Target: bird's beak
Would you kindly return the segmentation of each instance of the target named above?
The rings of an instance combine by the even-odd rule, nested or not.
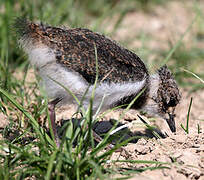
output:
[[[175,115],[176,114],[172,114],[168,113],[169,117],[170,118],[166,119],[167,124],[168,122],[169,127],[172,132],[176,132],[175,119],[174,121]]]

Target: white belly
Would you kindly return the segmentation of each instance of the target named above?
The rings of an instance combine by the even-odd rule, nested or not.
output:
[[[86,92],[85,99],[84,97],[83,104],[84,108],[88,107],[94,86],[88,84],[84,78],[78,73],[69,71],[59,64],[55,63],[51,63],[41,68],[39,72],[42,79],[42,83],[49,98],[53,99],[59,97],[63,98],[61,104],[76,104],[76,102],[71,94],[68,92],[61,86],[55,82],[56,81],[71,91],[80,101],[85,93]],[[93,111],[96,111],[100,104],[103,98],[103,102],[101,110],[103,111],[109,108],[118,101],[124,97],[137,93],[144,87],[146,79],[142,81],[135,82],[111,83],[98,83],[95,91],[93,105]],[[88,87],[88,92],[87,90]]]

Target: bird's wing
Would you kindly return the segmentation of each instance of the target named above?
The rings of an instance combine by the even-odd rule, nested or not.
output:
[[[93,84],[95,80],[96,74],[96,53],[94,47],[95,45],[97,52],[97,56],[99,75],[99,81],[113,82],[117,83],[126,81],[141,81],[148,73],[148,72],[144,64],[138,56],[134,53],[122,47],[115,42],[109,39],[104,36],[86,29],[70,29],[64,32],[64,37],[60,39],[60,43],[58,43],[59,48],[56,52],[56,56],[58,60],[58,63],[63,64],[63,66],[72,70],[79,72],[89,83]]]

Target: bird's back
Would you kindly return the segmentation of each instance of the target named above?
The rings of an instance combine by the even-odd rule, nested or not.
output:
[[[134,53],[122,47],[116,42],[111,40],[103,35],[93,32],[87,29],[78,28],[72,29],[68,29],[48,26],[41,24],[36,24],[26,20],[27,19],[19,19],[15,25],[17,28],[20,34],[24,39],[29,38],[30,41],[37,46],[41,44],[45,45],[54,51],[57,63],[62,65],[71,71],[77,72],[83,76],[83,77],[88,83],[93,84],[95,80],[96,74],[96,59],[95,46],[97,51],[97,56],[99,75],[99,82],[113,82],[115,83],[141,81],[149,74],[144,64],[138,56]]]

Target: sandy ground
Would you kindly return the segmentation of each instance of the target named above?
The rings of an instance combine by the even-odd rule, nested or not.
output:
[[[130,127],[131,135],[141,133],[144,137],[134,143],[130,143],[123,148],[129,153],[129,157],[119,152],[113,154],[112,159],[119,159],[123,160],[128,158],[134,160],[150,160],[174,163],[168,165],[169,169],[149,170],[134,176],[130,179],[149,180],[160,179],[168,180],[195,179],[204,180],[204,113],[203,109],[204,105],[204,91],[199,91],[189,94],[188,88],[183,90],[181,87],[182,99],[176,110],[176,120],[177,132],[172,134],[164,121],[159,119],[151,123],[157,126],[162,132],[166,132],[170,136],[164,139],[146,138],[147,134],[145,128],[136,115],[139,112],[131,110],[127,112],[121,122],[124,123],[128,123],[133,122]],[[156,6],[153,12],[146,14],[143,12],[133,12],[128,14],[115,34],[115,39],[122,41],[128,38],[134,38],[138,33],[143,32],[153,36],[154,38],[148,41],[148,47],[153,50],[159,47],[164,49],[168,47],[168,40],[175,42],[187,28],[194,16],[193,5],[191,2],[182,3],[173,1],[169,3],[164,7]],[[191,97],[193,97],[193,102],[190,117],[189,130],[189,134],[186,134],[180,125],[185,125],[186,121],[187,113]],[[57,119],[67,119],[74,111],[72,107],[65,108],[57,111]],[[112,119],[118,119],[123,110],[118,110],[110,113],[102,119],[108,122]],[[121,163],[116,165],[122,167],[135,168],[135,169],[154,165],[140,164]],[[142,46],[141,42],[136,40],[127,46],[134,48],[139,48]],[[1,128],[5,126],[6,118],[1,112],[0,114]],[[191,32],[185,37],[184,42],[188,42],[191,41]],[[201,3],[200,7],[204,9],[204,3]],[[104,128],[101,124],[98,131]],[[200,133],[198,133],[198,124],[200,127]],[[65,111],[67,108],[69,112]],[[203,46],[204,44],[199,45]]]

